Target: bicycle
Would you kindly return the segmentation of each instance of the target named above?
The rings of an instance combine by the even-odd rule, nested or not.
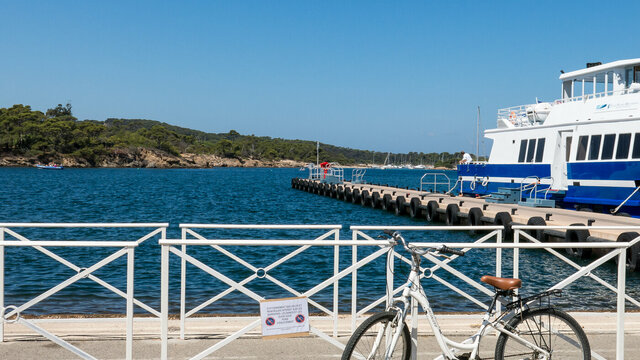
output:
[[[389,359],[409,360],[412,352],[410,332],[405,322],[411,298],[415,299],[426,313],[428,321],[434,333],[436,341],[443,353],[436,360],[469,359],[480,359],[479,355],[480,341],[490,328],[500,333],[495,349],[495,359],[590,359],[590,346],[585,333],[575,319],[565,312],[553,307],[550,302],[550,295],[560,296],[562,290],[549,290],[523,299],[515,290],[522,286],[521,279],[502,278],[484,275],[480,280],[494,287],[495,293],[487,310],[477,333],[462,342],[455,342],[443,335],[420,281],[420,264],[422,255],[429,253],[434,256],[448,258],[448,255],[464,256],[465,252],[446,247],[418,248],[407,244],[405,240],[399,233],[386,230],[392,247],[400,242],[407,251],[411,253],[412,261],[411,270],[400,297],[394,298],[392,305],[383,312],[372,315],[363,322],[350,337],[342,356],[342,360],[356,359],[360,360]],[[505,303],[505,311],[499,314],[495,312],[497,302]],[[538,302],[538,307],[530,307],[534,302]],[[543,299],[548,299],[544,306]]]

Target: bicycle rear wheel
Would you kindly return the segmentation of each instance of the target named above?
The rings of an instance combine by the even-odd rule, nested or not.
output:
[[[544,359],[590,359],[590,347],[586,335],[576,320],[566,313],[560,310],[552,308],[545,308],[541,309],[528,310],[510,320],[506,329],[547,351],[551,354],[549,358],[544,357]],[[496,360],[507,359],[543,359],[543,355],[512,338],[505,334],[501,334],[496,345],[495,356]]]
[[[397,325],[393,324],[396,312],[388,311],[375,314],[368,318],[358,327],[349,340],[342,355],[342,360],[356,359],[361,360],[368,359],[366,360],[384,359],[387,346],[391,341],[393,334],[397,329]],[[411,350],[411,345],[410,334],[407,326],[405,325],[393,351],[391,359],[406,360],[410,360]]]

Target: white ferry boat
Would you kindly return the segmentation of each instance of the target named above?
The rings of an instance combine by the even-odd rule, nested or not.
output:
[[[488,162],[458,165],[458,180],[464,195],[485,196],[493,202],[517,202],[525,205],[549,207],[559,207],[640,217],[640,58],[606,63],[588,63],[587,68],[561,74],[561,99],[550,102],[539,102],[498,110],[497,128],[485,131],[485,137],[494,140]]]

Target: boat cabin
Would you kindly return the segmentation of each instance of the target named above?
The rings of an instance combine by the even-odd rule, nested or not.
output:
[[[562,82],[562,90],[560,102],[585,100],[585,99],[602,97],[640,91],[640,58],[635,59],[621,60],[605,64],[599,63],[587,63],[587,68],[562,74],[559,78]]]

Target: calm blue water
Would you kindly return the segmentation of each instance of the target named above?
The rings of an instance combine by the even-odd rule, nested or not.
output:
[[[179,223],[292,224],[342,224],[342,239],[351,239],[349,225],[427,225],[426,221],[413,219],[291,189],[290,178],[307,175],[295,169],[239,169],[235,168],[162,170],[152,169],[66,169],[62,171],[48,171],[25,168],[1,168],[0,173],[0,222],[169,222],[168,238],[180,238]],[[72,276],[75,272],[34,249],[24,248],[5,248],[5,305],[20,305]],[[88,279],[83,279],[29,309],[28,314],[57,313],[124,313],[124,299]],[[333,274],[333,248],[313,248],[280,265],[268,274],[303,293]],[[160,279],[160,248],[155,237],[136,248],[135,297],[159,311]],[[521,275],[525,283],[525,294],[544,289],[572,273],[573,269],[541,251],[527,251],[521,255]],[[152,229],[14,229],[30,239],[135,240]],[[586,278],[568,289],[572,293],[556,301],[576,308],[615,308],[615,295]],[[188,265],[187,310],[228,289],[226,285],[193,266]],[[385,259],[381,258],[359,271],[358,300],[362,307],[385,293]],[[252,272],[211,248],[189,248],[189,254],[236,281],[249,277]],[[312,239],[322,234],[318,231],[217,230],[200,232],[209,238],[237,238]],[[432,280],[423,280],[436,311],[478,311],[477,306]],[[474,279],[495,272],[495,252],[488,250],[475,250],[452,265]],[[370,182],[417,187],[424,171],[406,170],[368,170],[365,179]],[[265,267],[291,251],[296,247],[244,248],[235,247],[228,249],[256,267]],[[206,308],[203,312],[224,313],[258,313],[258,304],[236,290]],[[50,248],[50,250],[81,267],[89,267],[117,249]],[[125,290],[126,257],[122,257],[94,274],[120,289]],[[480,236],[462,232],[407,233],[406,237],[413,241],[473,241]],[[264,278],[249,282],[249,289],[267,298],[292,296]],[[179,312],[179,259],[171,255],[170,312]],[[351,292],[350,276],[340,283],[340,311],[349,311]],[[436,275],[487,301],[479,292],[440,269]],[[628,274],[628,291],[636,298],[640,297],[640,275]],[[608,264],[595,273],[615,284],[615,264]],[[331,286],[311,299],[330,307],[332,291]],[[396,261],[397,285],[407,277],[408,265]],[[351,248],[341,249],[340,269],[351,265]],[[511,259],[509,251],[504,251],[503,275],[509,275]],[[374,250],[359,248],[359,258],[365,257]],[[145,312],[136,306],[137,313]]]

